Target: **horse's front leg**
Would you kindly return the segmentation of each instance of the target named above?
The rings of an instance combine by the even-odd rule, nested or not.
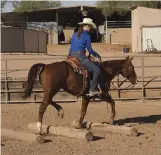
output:
[[[103,94],[102,97],[102,101],[103,99],[106,103],[107,101],[107,111],[108,109],[108,104],[110,104],[111,108],[111,115],[107,123],[112,124],[114,124],[115,114],[116,114],[115,107],[115,103],[111,96],[112,95],[107,94]]]
[[[76,129],[77,128],[79,128],[77,129],[82,128],[82,124],[87,111],[87,109],[90,99],[89,99],[85,97],[82,98],[82,103],[80,115]]]

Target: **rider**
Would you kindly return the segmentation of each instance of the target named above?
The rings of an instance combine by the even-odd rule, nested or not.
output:
[[[89,96],[93,96],[99,93],[96,89],[96,87],[98,83],[98,79],[101,73],[100,68],[88,58],[85,56],[86,48],[88,49],[89,54],[93,55],[95,57],[96,61],[100,62],[101,60],[101,56],[92,49],[91,44],[91,38],[89,34],[88,33],[91,29],[92,28],[96,28],[96,26],[93,22],[92,19],[88,18],[84,18],[83,21],[84,22],[78,23],[80,26],[77,32],[74,33],[71,40],[71,44],[69,54],[69,56],[75,57],[79,59],[81,63],[85,66],[90,70],[92,71],[93,75],[93,77],[91,81],[90,82]]]

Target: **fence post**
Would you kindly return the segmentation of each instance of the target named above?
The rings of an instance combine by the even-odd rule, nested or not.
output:
[[[38,54],[40,54],[39,51],[39,47],[40,49],[39,44],[39,38],[40,40],[39,36],[40,37],[39,33],[41,32],[39,31],[37,31],[38,37]]]
[[[118,98],[120,98],[121,97],[120,92],[119,79],[119,74],[117,77],[117,86]]]
[[[23,37],[23,50],[24,50],[23,54],[25,54],[26,50],[25,43],[25,30],[23,25],[22,23],[22,27]]]
[[[8,101],[8,87],[7,74],[7,60],[5,60],[5,102],[7,105]]]
[[[144,81],[144,56],[141,56],[141,60],[142,72],[142,100],[144,100],[145,94]]]
[[[108,27],[107,22],[107,17],[105,22],[106,30],[105,28],[106,34],[106,38],[105,43],[109,42],[107,41],[108,35],[108,30],[107,25]]]

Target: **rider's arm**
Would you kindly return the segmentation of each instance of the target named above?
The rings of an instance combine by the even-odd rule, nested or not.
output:
[[[88,52],[94,56],[95,57],[96,57],[100,58],[101,56],[96,52],[92,49],[91,43],[91,39],[90,35],[85,36],[87,37],[87,46]]]

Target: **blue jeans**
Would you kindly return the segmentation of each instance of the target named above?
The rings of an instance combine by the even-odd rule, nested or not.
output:
[[[98,79],[101,73],[101,71],[99,67],[95,64],[88,58],[83,54],[85,53],[74,54],[76,53],[71,53],[71,56],[78,58],[82,64],[86,67],[93,73],[93,77],[91,81],[90,82],[90,90],[88,91],[92,92],[96,91],[96,87],[98,83]]]

